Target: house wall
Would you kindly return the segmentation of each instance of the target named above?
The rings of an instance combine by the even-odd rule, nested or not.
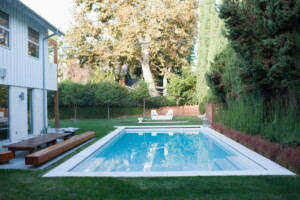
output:
[[[17,8],[10,4],[5,1],[0,1],[0,10],[1,10],[9,15],[9,47],[4,47],[0,45],[0,68],[5,68],[7,72],[6,73],[6,78],[0,80],[0,85],[11,85],[20,87],[24,87],[42,89],[43,87],[43,53],[42,48],[43,38],[48,35],[48,29],[43,26],[26,15]],[[32,57],[28,55],[28,27],[29,27],[39,32],[39,58]],[[46,63],[46,76],[48,76],[47,71],[52,73],[49,75],[57,74],[57,69],[48,60],[48,41],[45,41]],[[46,90],[57,90],[57,81],[56,76],[53,80],[54,75],[46,83]]]
[[[28,131],[27,106],[28,102],[27,93],[28,92],[27,88],[11,86],[9,89],[9,119],[10,141],[12,142],[21,140],[29,137]],[[42,101],[43,97],[43,90],[39,89],[32,89],[32,118],[33,124],[32,131],[33,135],[38,135],[42,133],[43,127],[43,105]],[[19,95],[23,92],[24,94],[24,100],[19,99]],[[46,114],[47,117],[47,111]],[[47,103],[46,106],[47,108]]]
[[[37,89],[33,89],[32,92],[32,113],[33,119],[32,117],[33,125],[33,133],[34,135],[38,135],[42,133],[43,127],[43,90]],[[46,121],[47,119],[47,111],[46,113]],[[46,98],[44,99],[47,99],[47,95]],[[47,103],[46,106],[47,108]]]
[[[28,133],[27,114],[27,88],[26,88],[11,86],[9,89],[9,124],[10,140],[13,141],[17,141],[25,138],[28,137]],[[23,92],[24,94],[24,100],[20,100],[19,95]]]
[[[6,68],[6,77],[3,79],[0,78],[0,85],[4,85],[9,86],[9,126],[10,142],[22,140],[28,137],[27,100],[27,90],[28,88],[32,89],[32,129],[33,135],[39,135],[43,128],[43,50],[43,41],[46,55],[45,56],[45,72],[46,76],[45,85],[46,90],[57,91],[57,65],[53,64],[48,61],[48,41],[44,41],[43,40],[48,34],[48,30],[47,28],[30,17],[21,10],[8,1],[4,1],[0,0],[0,10],[1,10],[9,15],[9,47],[4,47],[0,45],[0,68]],[[39,58],[32,57],[28,55],[28,27],[29,27],[39,32]],[[18,96],[23,92],[24,94],[24,100],[22,101]],[[46,117],[47,115],[47,100],[46,103]]]

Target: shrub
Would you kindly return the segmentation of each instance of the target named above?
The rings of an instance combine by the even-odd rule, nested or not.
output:
[[[91,107],[78,107],[77,112],[77,119],[106,119],[108,118],[107,107],[93,106]],[[131,116],[142,115],[143,110],[142,108],[134,107],[129,108],[125,107],[111,107],[110,110],[110,117],[115,118],[123,116]],[[73,119],[74,115],[74,111],[72,107],[63,107],[59,109],[59,118],[62,120],[69,119]],[[52,109],[48,109],[48,116],[51,120],[52,119],[54,118],[54,109],[50,108]]]
[[[175,106],[176,104],[175,102],[171,100],[164,96],[160,96],[156,97],[153,97],[146,100],[146,107],[149,108],[157,108],[167,106]]]
[[[239,100],[233,99],[228,99],[228,104],[222,106],[222,110],[220,115],[215,115],[217,116],[216,121],[221,123],[231,128],[245,132],[252,135],[260,135],[269,140],[274,141],[280,143],[284,143],[292,141],[296,141],[300,139],[300,117],[297,113],[296,102],[295,104],[292,96],[288,101],[289,105],[287,108],[285,101],[273,99],[270,103],[266,106],[261,96],[255,95],[249,95],[244,98],[240,98]]]
[[[296,0],[289,1],[285,6],[281,6],[281,1],[277,0],[273,1],[260,0],[248,1],[240,1],[224,0],[220,10],[219,17],[224,20],[226,31],[225,36],[229,41],[227,48],[217,55],[211,64],[210,71],[206,73],[206,81],[213,94],[223,102],[221,118],[218,121],[229,127],[245,132],[252,135],[260,135],[269,140],[281,143],[296,141],[300,139],[300,84],[299,80],[300,74],[299,61],[300,37],[299,26],[300,22],[298,13],[300,5]],[[276,12],[270,12],[270,10],[276,10]]]
[[[84,86],[81,84],[69,81],[67,81],[67,82],[62,93],[61,92],[61,97],[64,104],[73,105],[74,109],[74,121],[76,121],[77,109],[78,105],[82,105],[83,103]]]
[[[270,142],[258,135],[256,136],[252,136],[229,128],[219,123],[215,123],[210,127],[221,133],[242,144],[263,155],[276,162],[277,162],[283,166],[288,168],[297,173],[300,173],[300,147],[295,148],[293,147],[285,147],[279,144]]]
[[[168,95],[167,96],[169,100],[175,102],[177,106],[182,105],[193,105],[197,104],[196,85],[196,80],[197,82],[196,76],[190,73],[185,73],[182,75],[176,75],[170,76],[168,85],[167,86]]]
[[[213,94],[211,90],[209,89],[207,93],[207,96],[204,97],[202,102],[199,103],[199,110],[200,114],[204,114],[206,110],[206,104],[215,104],[220,103],[220,99],[218,98],[214,95]]]
[[[85,112],[80,109],[87,107],[102,107],[106,106],[109,111],[113,112],[113,107],[120,108],[132,108],[143,107],[144,102],[145,100],[145,108],[157,108],[167,106],[172,106],[176,105],[175,101],[167,97],[163,96],[155,97],[151,97],[148,90],[148,86],[145,81],[141,81],[133,86],[133,88],[123,87],[118,84],[114,82],[110,82],[90,83],[85,84],[75,83],[71,81],[67,80],[63,80],[58,86],[59,97],[60,119],[71,118],[77,119],[69,115],[70,108],[74,109],[74,116],[80,115],[81,120],[83,116],[87,116],[86,120],[91,118],[81,112]],[[54,92],[48,92],[48,110],[52,110],[54,106]],[[187,94],[185,90],[184,96],[183,96],[186,101],[182,101],[180,105],[183,104],[189,103],[193,101],[194,94]],[[97,113],[100,110],[103,112],[108,113],[108,111],[104,111],[103,109],[98,109]],[[95,116],[104,116],[99,114]],[[110,117],[106,113],[105,116]],[[91,117],[94,118],[99,118],[97,117]]]
[[[199,111],[200,114],[204,114],[206,110],[206,106],[204,102],[201,102],[198,107]]]

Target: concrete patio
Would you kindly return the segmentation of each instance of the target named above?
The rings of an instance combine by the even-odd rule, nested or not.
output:
[[[46,163],[39,166],[25,165],[25,156],[29,155],[28,151],[18,151],[15,153],[15,157],[12,161],[11,159],[8,164],[4,164],[0,165],[0,169],[14,169],[33,170],[40,170],[45,168],[53,164],[59,160],[63,158],[73,152],[86,144],[87,144],[94,140],[94,139],[87,141],[68,151],[60,155]],[[0,150],[3,151],[7,151],[7,149],[1,147]],[[43,145],[39,150],[44,149],[46,146],[47,145]],[[58,140],[57,143],[64,141],[61,139],[62,140]]]

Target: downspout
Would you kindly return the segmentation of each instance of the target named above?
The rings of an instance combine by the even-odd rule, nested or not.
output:
[[[48,36],[43,39],[43,134],[47,134],[46,116],[46,103],[45,100],[46,102],[45,94],[46,96],[45,81],[45,69],[46,65],[45,58],[45,41],[54,36],[58,34],[58,30],[56,30],[56,33],[54,33]]]

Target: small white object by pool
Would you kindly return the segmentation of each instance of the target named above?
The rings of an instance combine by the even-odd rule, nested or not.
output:
[[[145,126],[119,127],[114,131],[73,157],[44,175],[44,177],[76,176],[105,177],[132,177],[165,176],[217,176],[240,175],[295,175],[295,174],[277,164],[219,133],[207,127],[199,126]]]
[[[138,123],[142,123],[143,122],[143,118],[141,117],[138,118]]]

